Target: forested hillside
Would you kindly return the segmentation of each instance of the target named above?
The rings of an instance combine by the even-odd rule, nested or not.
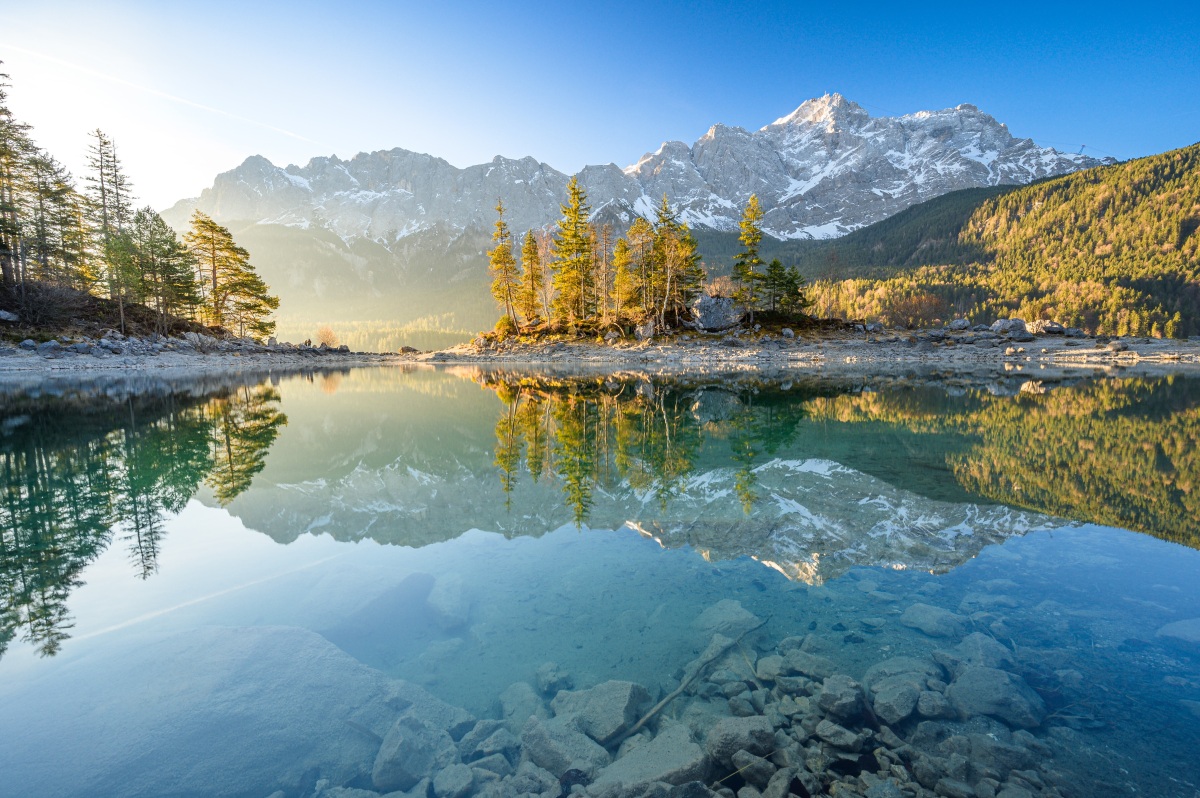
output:
[[[839,240],[812,247],[797,256],[803,271],[824,278],[813,286],[814,309],[817,314],[921,324],[961,314],[982,322],[1013,314],[1027,319],[1052,318],[1067,324],[1109,334],[1185,336],[1200,332],[1200,191],[1200,144],[1114,166],[1098,168],[1017,188],[957,192],[919,206]]]

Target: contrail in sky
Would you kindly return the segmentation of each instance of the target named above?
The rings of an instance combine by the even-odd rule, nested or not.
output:
[[[124,86],[187,106],[232,119],[264,128],[289,137],[311,144],[320,145],[320,143],[304,136],[266,123],[203,104],[150,87],[144,86],[51,56],[24,48],[3,43],[3,49],[15,51],[60,65],[94,77]]]

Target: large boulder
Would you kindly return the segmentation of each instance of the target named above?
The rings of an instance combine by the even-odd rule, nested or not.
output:
[[[650,741],[635,748],[604,769],[594,783],[597,788],[619,783],[629,792],[656,782],[678,785],[695,780],[702,780],[707,776],[708,762],[704,749],[693,741],[688,726],[681,724],[669,725]]]
[[[1012,668],[1016,663],[1012,651],[991,637],[980,632],[973,632],[953,649],[935,651],[932,656],[952,674],[958,674],[964,667],[979,666],[1000,669]]]
[[[949,687],[946,694],[951,703],[963,716],[988,715],[998,718],[1012,726],[1028,728],[1039,726],[1045,717],[1046,709],[1044,702],[1020,677],[1003,670],[979,666],[972,666],[964,669]]]
[[[446,731],[432,727],[415,717],[406,714],[397,721],[382,742],[372,770],[372,783],[377,790],[385,791],[408,790],[424,779],[433,777],[444,769],[458,762],[459,756],[454,742]]]
[[[571,718],[579,729],[599,743],[606,744],[612,740],[622,731],[632,726],[640,717],[643,710],[650,701],[650,695],[644,687],[631,681],[607,681],[590,689],[578,691],[560,691],[551,703],[556,717]]]
[[[1026,324],[1023,319],[1015,318],[1008,319],[997,319],[990,327],[991,331],[997,333],[1002,334],[1023,333],[1027,332]]]
[[[875,714],[891,726],[908,718],[916,708],[929,679],[941,677],[941,668],[933,662],[910,657],[896,657],[877,664],[868,670],[864,677]]]
[[[438,577],[427,597],[426,601],[434,617],[443,630],[450,631],[458,629],[466,625],[469,618],[471,602],[466,590],[463,578],[457,574],[447,574]]]
[[[1064,335],[1066,331],[1065,326],[1055,321],[1039,319],[1032,322],[1028,327],[1028,332],[1039,335]]]
[[[732,328],[740,324],[745,313],[744,309],[731,298],[700,295],[691,306],[696,328],[707,331],[720,331]]]
[[[969,320],[964,318],[958,318],[953,320],[947,325],[949,330],[956,331],[965,331],[971,329],[971,324]]]

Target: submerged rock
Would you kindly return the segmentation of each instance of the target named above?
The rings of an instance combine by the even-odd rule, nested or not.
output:
[[[435,728],[410,715],[405,715],[396,722],[383,741],[372,770],[372,782],[377,789],[387,791],[411,789],[423,779],[431,777],[458,761],[458,751],[449,734],[445,730]]]
[[[651,740],[640,745],[604,769],[593,784],[598,789],[610,784],[621,783],[627,791],[634,791],[655,782],[679,785],[696,780],[703,780],[708,774],[708,761],[704,749],[693,740],[687,726],[675,723],[665,728]]]
[[[726,718],[719,721],[712,726],[705,739],[705,750],[715,764],[729,764],[737,751],[744,750],[760,755],[770,754],[774,741],[774,727],[766,717],[761,715],[747,718]]]
[[[575,769],[591,774],[609,764],[611,758],[605,749],[579,730],[568,719],[556,718],[545,720],[531,716],[524,727],[521,736],[525,756],[533,763],[560,778],[569,770]]]
[[[532,717],[545,718],[550,716],[542,700],[534,690],[532,686],[525,682],[516,682],[504,690],[500,696],[501,713],[506,727],[515,735],[520,735],[528,719]]]
[[[650,701],[650,695],[644,687],[636,683],[624,681],[608,681],[589,689],[580,691],[560,691],[551,704],[557,718],[570,719],[580,730],[599,743],[606,744],[638,720],[642,711]]]
[[[1156,637],[1165,638],[1171,640],[1196,646],[1200,646],[1200,618],[1193,618],[1166,624],[1157,630]]]
[[[900,617],[900,622],[906,626],[916,629],[932,637],[959,637],[965,632],[965,618],[944,608],[922,603],[917,603],[910,606]]]
[[[817,699],[818,706],[824,712],[846,721],[855,720],[861,716],[863,709],[861,685],[846,675],[834,675],[825,680]]]
[[[991,715],[1013,726],[1031,728],[1041,725],[1046,713],[1045,704],[1023,679],[1006,671],[982,666],[971,666],[964,669],[947,689],[947,697],[958,712],[964,716]]]
[[[461,628],[467,624],[470,611],[470,599],[465,590],[464,581],[459,574],[447,574],[437,578],[426,600],[436,620],[443,630],[450,631]]]
[[[759,624],[760,620],[756,615],[744,609],[738,600],[724,599],[705,609],[693,623],[693,627],[707,635],[722,634],[735,638]]]

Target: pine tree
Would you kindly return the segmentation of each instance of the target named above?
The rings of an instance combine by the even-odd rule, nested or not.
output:
[[[90,134],[96,139],[89,150],[89,167],[92,173],[88,175],[91,225],[104,261],[109,296],[118,302],[122,332],[125,327],[124,307],[127,296],[138,288],[130,283],[129,242],[124,236],[132,219],[132,205],[131,186],[121,168],[115,145],[101,130],[97,129]]]
[[[636,301],[638,284],[638,280],[633,268],[633,258],[629,245],[625,238],[618,238],[613,253],[612,261],[614,274],[613,281],[612,297],[615,313],[618,323],[626,319],[629,311]]]
[[[739,241],[745,249],[736,258],[733,268],[733,277],[738,286],[735,297],[739,302],[746,306],[750,313],[750,321],[753,322],[753,313],[760,300],[760,283],[763,275],[758,271],[763,262],[759,255],[759,248],[763,235],[760,225],[763,215],[757,196],[751,194],[739,225],[740,229]]]
[[[586,195],[576,177],[572,177],[567,186],[568,202],[561,206],[562,217],[559,221],[554,243],[554,259],[551,265],[556,294],[553,306],[555,318],[571,326],[590,317],[595,313],[593,255],[588,219],[590,211]]]
[[[218,327],[234,327],[243,335],[248,333],[255,337],[265,337],[273,330],[274,324],[266,318],[278,307],[278,298],[270,295],[267,287],[249,262],[249,252],[235,244],[230,232],[198,209],[193,214],[190,231],[184,235],[184,242],[195,258],[203,287],[203,315],[208,324]]]
[[[518,303],[526,325],[534,325],[539,317],[539,309],[544,315],[546,308],[541,305],[541,301],[545,277],[537,241],[532,230],[526,232],[521,251],[522,272]]]
[[[498,215],[492,239],[497,245],[488,253],[493,280],[491,289],[493,296],[501,307],[504,315],[509,321],[512,330],[516,331],[518,327],[516,312],[517,298],[520,288],[520,275],[513,252],[510,231],[504,219],[504,208],[502,202],[498,201],[495,207]]]
[[[686,224],[679,221],[678,216],[671,208],[665,194],[657,210],[654,231],[653,253],[654,275],[651,284],[654,295],[659,328],[665,328],[667,315],[672,312],[677,324],[682,311],[700,291],[704,275],[696,248],[696,243]]]
[[[167,334],[167,318],[174,315],[192,315],[200,304],[199,288],[196,281],[196,263],[194,255],[185,247],[176,234],[152,208],[146,207],[136,212],[133,222],[132,235],[136,250],[138,278],[143,288],[145,299],[151,302],[158,315],[156,326],[158,334]]]
[[[640,319],[644,320],[650,317],[653,311],[653,302],[652,285],[654,281],[654,229],[648,221],[640,217],[633,222],[627,233],[628,243],[631,259],[631,265],[636,281],[636,290],[631,299],[640,310]]]
[[[22,249],[20,216],[18,211],[19,185],[24,175],[26,160],[33,148],[29,135],[29,126],[16,120],[7,105],[7,90],[10,86],[8,74],[0,73],[0,284],[7,287],[14,287],[21,278],[21,267]]]

